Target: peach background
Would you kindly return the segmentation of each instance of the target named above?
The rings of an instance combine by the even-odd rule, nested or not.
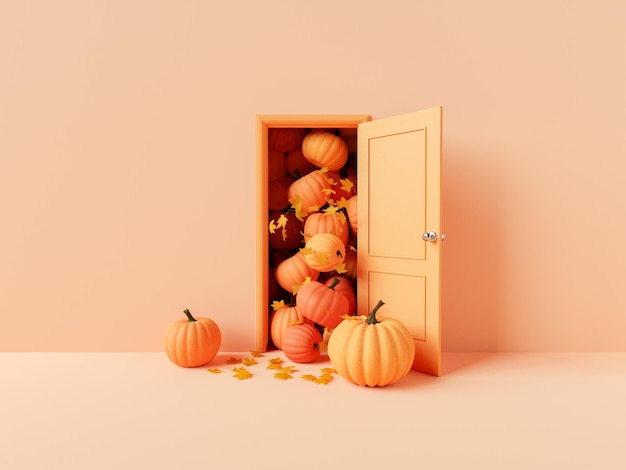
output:
[[[163,330],[185,308],[218,321],[224,335],[223,351],[247,350],[254,345],[255,178],[254,121],[256,113],[365,113],[379,118],[440,105],[444,107],[444,192],[446,244],[444,265],[443,342],[446,351],[626,351],[626,304],[622,285],[626,276],[626,248],[623,242],[626,156],[626,66],[624,62],[626,3],[619,0],[506,2],[387,1],[373,7],[361,1],[248,2],[62,0],[0,3],[0,351],[160,351]]]

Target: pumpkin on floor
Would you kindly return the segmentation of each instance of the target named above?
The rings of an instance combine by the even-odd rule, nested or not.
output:
[[[194,318],[187,308],[184,312],[187,318],[174,321],[166,330],[164,343],[165,351],[169,359],[174,363],[182,367],[198,367],[209,363],[217,354],[221,345],[221,333],[217,324],[211,319],[202,317]]]

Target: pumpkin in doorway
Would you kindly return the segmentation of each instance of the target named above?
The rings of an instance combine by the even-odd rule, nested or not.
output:
[[[305,158],[319,168],[327,168],[332,171],[338,170],[346,164],[348,157],[348,147],[345,141],[333,133],[325,130],[320,130],[311,132],[305,136],[302,142],[302,152]]]
[[[334,328],[341,322],[343,317],[349,314],[350,306],[349,300],[340,292],[336,291],[335,288],[340,281],[334,278],[328,286],[318,281],[311,281],[303,285],[300,288],[296,297],[296,304],[301,314],[318,324],[330,329]]]
[[[282,340],[282,349],[289,360],[298,363],[309,363],[315,361],[320,355],[320,345],[324,339],[321,334],[313,325],[306,323],[292,324],[285,330]]]
[[[344,243],[338,236],[331,233],[317,233],[309,238],[306,242],[305,246],[300,250],[304,255],[305,262],[313,269],[319,272],[326,272],[336,270],[343,265],[345,258],[345,253],[346,249]]]

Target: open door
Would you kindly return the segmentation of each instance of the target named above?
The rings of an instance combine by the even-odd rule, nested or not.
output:
[[[357,166],[359,186],[358,211],[359,219],[357,277],[358,315],[367,315],[380,299],[386,304],[379,311],[381,316],[392,316],[402,321],[410,330],[416,346],[416,353],[413,368],[436,376],[440,375],[441,362],[440,306],[441,260],[441,171],[442,107],[358,124],[358,162]]]

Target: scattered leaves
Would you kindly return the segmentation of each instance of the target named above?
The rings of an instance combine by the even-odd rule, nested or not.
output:
[[[216,374],[222,373],[222,370],[218,368],[210,368],[206,370],[211,373]]]
[[[283,372],[282,370],[274,373],[274,378],[281,380],[286,380],[294,378],[292,374],[288,372]]]
[[[227,364],[237,364],[242,363],[242,359],[240,358],[235,357],[231,356],[226,361]]]
[[[251,350],[253,351],[250,351],[251,356],[256,358],[263,357],[265,355],[260,352],[255,350]],[[284,301],[281,300],[281,301],[283,304],[284,307]]]
[[[268,363],[267,369],[272,370],[280,370],[283,366],[282,367],[283,362],[284,362],[282,358],[278,357],[269,360],[269,365]]]

